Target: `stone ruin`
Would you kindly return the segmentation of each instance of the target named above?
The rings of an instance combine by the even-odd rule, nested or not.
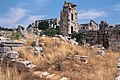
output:
[[[91,22],[84,24],[80,24],[79,26],[79,30],[82,31],[97,31],[98,29],[98,25],[95,21],[91,20],[89,21]]]
[[[20,25],[19,24],[16,30],[17,32],[23,35],[27,32],[26,31],[24,27]]]
[[[33,41],[31,46],[28,46],[28,48],[31,52],[32,53],[35,55],[42,55],[43,50],[42,45],[43,47],[44,43],[40,43],[39,40],[35,40]]]
[[[29,35],[30,34],[35,34],[39,35],[39,31],[40,32],[38,28],[35,24],[36,23],[33,23],[29,25],[26,29]]]
[[[38,29],[40,25],[40,23],[44,22],[48,23],[49,27],[52,28],[56,28],[56,26],[59,26],[59,19],[55,18],[53,18],[49,19],[37,20],[35,22],[35,25]]]
[[[119,41],[120,35],[120,29],[119,25],[117,25],[114,27],[110,27],[108,23],[105,21],[101,21],[100,26],[99,24],[100,27],[98,31],[88,31],[87,33],[86,42],[90,44],[91,45],[100,44],[106,49],[108,49],[114,51],[118,51],[119,53],[120,49],[119,50],[120,46],[119,43],[120,45],[120,39]]]
[[[69,36],[74,32],[72,31],[81,32],[85,32],[86,34],[86,43],[89,43],[90,45],[101,44],[107,49],[109,49],[115,51],[120,51],[120,47],[119,42],[120,42],[119,37],[120,36],[119,31],[120,27],[119,27],[120,25],[116,25],[116,28],[112,27],[114,28],[109,27],[109,24],[105,21],[101,21],[99,25],[94,21],[92,20],[90,20],[90,23],[84,24],[80,24],[79,26],[78,21],[78,13],[76,8],[77,6],[76,4],[68,2],[65,1],[63,6],[63,10],[62,8],[60,15],[60,20],[61,32],[63,36]],[[99,52],[102,53],[101,49]],[[63,40],[67,40],[64,38],[64,39],[62,38]]]
[[[44,71],[36,71],[36,65],[33,64],[32,61],[23,59],[24,58],[20,58],[20,56],[19,52],[16,51],[12,48],[15,47],[22,47],[23,42],[22,44],[22,42],[10,41],[6,40],[6,38],[0,38],[0,62],[1,66],[4,65],[6,65],[6,67],[16,67],[16,68],[19,73],[24,72],[30,72],[32,73],[31,77],[32,76],[34,80],[39,79],[49,80],[53,80],[55,76],[56,77],[59,78],[61,80],[69,80],[69,78],[65,77],[61,77],[58,75],[52,74],[48,72]],[[33,45],[31,46],[39,47],[39,42],[37,41],[33,41]],[[41,45],[43,45],[42,43]]]
[[[77,6],[78,5],[68,2],[65,1],[64,3],[63,10],[61,10],[60,15],[60,19],[61,33],[65,36],[70,36],[73,32],[74,31],[78,32],[78,13],[76,8]]]
[[[1,65],[5,65],[6,64],[10,66],[16,66],[16,69],[19,71],[28,71],[29,69],[29,71],[36,67],[36,65],[32,64],[32,62],[31,61],[27,61],[23,59],[20,58],[20,56],[19,52],[13,50],[15,49],[12,48],[17,47],[21,47],[23,43],[22,42],[10,41],[2,41],[1,39],[0,44],[0,61]]]
[[[111,50],[120,52],[120,25],[116,25],[114,29],[113,27],[113,29],[109,31],[109,39],[108,37],[109,49]]]
[[[73,45],[78,45],[78,41],[77,43],[75,38],[73,39],[71,39],[71,37],[59,35],[55,37],[58,37],[63,40],[63,41],[68,42]]]

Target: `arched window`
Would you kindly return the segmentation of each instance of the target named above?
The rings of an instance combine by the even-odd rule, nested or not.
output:
[[[73,26],[71,26],[71,33],[73,33]]]

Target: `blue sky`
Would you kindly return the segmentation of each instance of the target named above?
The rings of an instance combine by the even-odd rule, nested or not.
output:
[[[13,27],[17,27],[18,24],[22,25],[26,27],[37,19],[55,18],[55,17],[59,18],[60,16],[60,11],[62,8],[64,1],[65,0],[0,0],[0,25],[3,26],[10,28]],[[109,22],[109,24],[113,24],[112,25],[116,24],[120,24],[120,0],[67,0],[65,1],[76,3],[78,5],[77,7],[79,14],[78,13],[79,22],[80,24],[87,23],[88,23],[90,19],[97,21],[95,22],[100,23],[101,20],[105,20]]]

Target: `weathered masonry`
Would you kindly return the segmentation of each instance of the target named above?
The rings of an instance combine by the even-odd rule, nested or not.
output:
[[[67,2],[65,0],[63,8],[61,11],[60,15],[60,19],[61,33],[65,36],[70,36],[73,32],[74,31],[78,32],[78,15],[77,8],[76,10],[77,5],[69,2]]]
[[[84,24],[80,24],[79,27],[80,29],[78,30],[87,31],[97,31],[98,29],[98,25],[95,21],[91,20],[89,21],[91,22]]]
[[[51,18],[51,19],[38,20],[35,21],[35,26],[38,28],[40,24],[41,23],[45,22],[49,24],[47,25],[52,28],[53,28],[59,25],[59,19],[55,18]]]
[[[109,39],[108,37],[109,43],[109,49],[113,51],[117,51],[120,52],[120,25],[115,25],[115,29],[114,27],[113,29],[109,31]]]

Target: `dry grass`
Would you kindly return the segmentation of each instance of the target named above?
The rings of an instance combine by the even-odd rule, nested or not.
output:
[[[23,58],[33,61],[33,63],[37,65],[37,70],[48,71],[48,72],[56,74],[61,76],[65,76],[71,79],[72,80],[115,80],[115,78],[117,74],[117,67],[116,69],[117,58],[119,57],[119,53],[114,52],[106,51],[104,56],[97,55],[96,49],[91,49],[86,47],[80,46],[74,46],[68,43],[63,41],[58,38],[54,39],[48,37],[44,38],[36,36],[29,35],[24,47],[17,49],[20,53]],[[44,51],[43,56],[39,55],[40,56],[34,56],[27,48],[27,46],[31,45],[33,40],[37,40],[36,39],[40,41],[45,43],[44,47],[43,45]],[[76,54],[82,55],[84,56],[88,56],[88,64],[81,63],[80,61],[73,58],[69,59],[67,57],[71,55],[74,56]],[[61,71],[58,71],[56,68],[56,62],[58,59],[61,63]],[[0,74],[0,78],[5,78],[1,76],[5,76],[4,74]],[[3,79],[1,80],[5,80],[7,79]],[[17,80],[19,80],[18,78]]]

